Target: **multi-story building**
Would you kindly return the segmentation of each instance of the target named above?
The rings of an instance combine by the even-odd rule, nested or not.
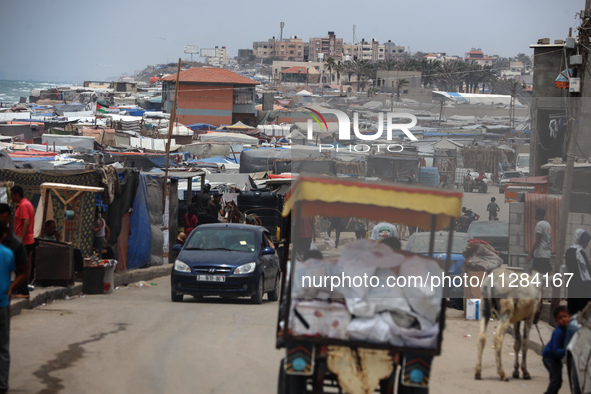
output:
[[[337,38],[333,31],[329,31],[327,37],[322,38],[318,37],[309,39],[309,51],[308,60],[315,61],[319,60],[319,54],[324,54],[324,57],[328,57],[339,58],[343,56],[343,38]]]
[[[492,58],[489,57],[484,55],[482,51],[479,49],[472,48],[472,50],[471,51],[466,53],[465,62],[470,63],[475,63],[481,66],[492,66]]]
[[[264,59],[273,56],[273,52],[275,37],[266,41],[261,41],[253,42],[253,53],[256,58]]]
[[[215,67],[223,67],[227,66],[228,62],[228,58],[226,46],[222,46],[220,49],[217,45],[215,48],[216,50],[216,54],[215,56],[207,57],[206,60],[207,64],[212,66]]]
[[[368,42],[363,39],[360,43],[356,44],[343,44],[343,53],[346,59],[354,61],[357,60],[365,60],[373,62],[382,61],[386,59],[386,50],[385,45],[380,45],[379,42],[373,39],[371,42]]]
[[[405,47],[403,46],[399,46],[394,43],[390,40],[387,41],[389,42],[384,43],[385,55],[385,60],[398,60],[404,55],[405,51]]]
[[[248,125],[255,125],[255,86],[260,83],[223,68],[196,67],[181,72],[179,76],[179,88],[176,113],[178,122],[186,125],[194,123],[208,123],[216,126],[232,124],[240,121]],[[176,78],[176,73],[162,79],[162,109],[169,114],[173,108]]]
[[[286,61],[304,61],[305,55],[305,45],[303,41],[300,37],[296,36],[292,36],[291,38],[280,41],[273,41],[273,47],[272,56],[280,59]]]

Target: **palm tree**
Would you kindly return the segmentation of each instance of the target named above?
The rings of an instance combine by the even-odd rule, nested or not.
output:
[[[329,73],[329,79],[330,83],[329,84],[333,82],[332,77],[332,72],[335,68],[337,64],[334,58],[329,56],[324,59],[325,66]]]
[[[395,84],[397,89],[397,101],[400,101],[400,90],[405,87],[409,85],[410,82],[406,79],[402,78],[400,79],[398,79]]]
[[[370,75],[372,66],[369,61],[365,60],[356,60],[354,61],[350,61],[346,63],[346,71],[349,76],[349,82],[352,74],[357,76],[357,92],[359,92],[361,87],[364,86],[368,76]]]

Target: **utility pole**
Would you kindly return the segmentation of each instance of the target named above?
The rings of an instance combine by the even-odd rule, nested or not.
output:
[[[395,81],[392,81],[392,85],[391,102],[391,112],[393,112],[394,106],[394,101],[393,97],[394,93],[394,87]]]
[[[579,93],[572,93],[572,115],[568,120],[568,125],[569,131],[566,164],[563,185],[563,190],[560,211],[560,219],[558,232],[554,272],[559,274],[560,268],[564,262],[564,255],[566,247],[566,238],[574,173],[574,165],[576,158],[575,150],[577,142],[577,137],[581,127],[580,121],[582,101],[583,83],[585,78],[589,44],[589,33],[591,13],[591,0],[586,0],[585,5],[585,9],[582,13],[581,18],[582,20],[579,29],[579,39],[577,53],[582,56],[582,63],[576,66],[577,77],[580,78],[580,86]],[[554,286],[552,289],[552,301],[551,306],[552,310],[558,306],[560,299],[560,288]]]
[[[515,120],[514,122],[515,112],[515,102],[516,90],[517,82],[513,82],[511,86],[511,90],[510,109],[510,131],[511,135],[515,130],[514,131],[514,126]]]

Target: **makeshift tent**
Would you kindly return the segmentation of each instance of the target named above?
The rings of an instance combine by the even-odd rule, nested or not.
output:
[[[177,123],[173,126],[172,135],[179,136],[192,136],[193,134],[193,130],[181,124]],[[169,133],[169,129],[167,126],[166,128],[162,128],[158,129],[160,135],[165,134],[167,135]]]
[[[217,127],[213,125],[205,123],[196,123],[185,126],[187,127],[194,131],[199,130],[215,130]]]
[[[252,137],[244,134],[224,132],[214,132],[210,133],[199,135],[200,142],[221,142],[236,143],[256,145],[258,144],[258,138]]]
[[[232,125],[226,126],[225,127],[226,129],[231,130],[249,130],[254,128],[245,124],[240,121]]]
[[[297,93],[296,92],[296,96],[311,96],[314,94],[306,90],[303,90],[301,91]]]
[[[275,171],[275,161],[278,160],[290,161],[292,159],[302,159],[320,156],[319,150],[315,149],[303,149],[265,148],[257,149],[243,151],[240,156],[240,173],[249,173],[267,171]],[[277,171],[280,172],[292,172],[289,170]]]
[[[51,146],[54,144],[57,146],[71,146],[75,151],[79,151],[81,149],[93,150],[98,147],[94,137],[78,136],[66,136],[47,134],[42,134],[42,143]]]

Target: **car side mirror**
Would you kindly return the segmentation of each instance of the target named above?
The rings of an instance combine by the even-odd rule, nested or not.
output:
[[[173,251],[178,252],[180,252],[182,248],[182,245],[178,244],[175,244],[173,247]]]
[[[271,255],[275,254],[275,249],[274,249],[270,247],[266,247],[262,250],[262,254],[265,255]]]

